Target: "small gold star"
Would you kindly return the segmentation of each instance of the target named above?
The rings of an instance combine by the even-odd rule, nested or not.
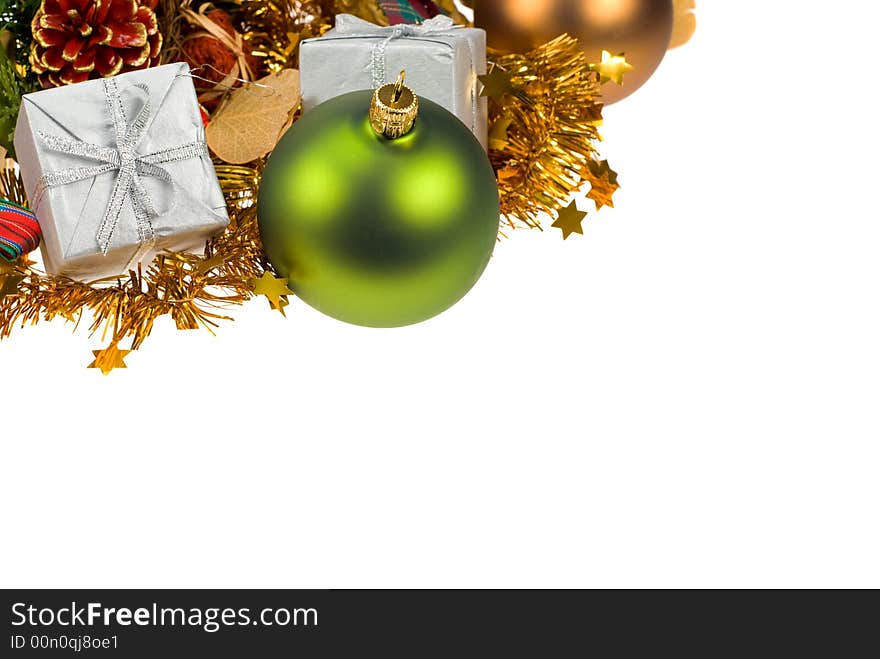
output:
[[[615,171],[611,169],[608,160],[597,161],[591,160],[588,164],[588,168],[593,177],[606,180],[613,185],[617,185],[618,181],[618,175]]]
[[[95,360],[87,367],[100,369],[105,377],[116,368],[127,368],[124,359],[131,351],[129,350],[119,350],[118,344],[114,343],[104,350],[93,350]]]
[[[513,86],[512,80],[513,74],[504,70],[497,66],[493,66],[492,70],[488,74],[484,75],[478,76],[479,80],[483,83],[484,87],[481,93],[481,96],[489,97],[499,101],[504,95],[513,92]]]
[[[196,273],[200,274],[204,274],[209,272],[222,265],[226,262],[227,258],[224,254],[216,254],[210,258],[200,262],[195,269]]]
[[[569,206],[558,211],[558,219],[553,223],[552,227],[562,229],[564,241],[572,234],[577,233],[583,235],[583,230],[582,223],[587,214],[579,210],[576,204],[573,200]]]
[[[264,295],[269,301],[273,309],[282,310],[288,303],[284,296],[295,294],[288,287],[288,279],[274,277],[271,272],[266,271],[260,279],[250,279],[249,283],[257,295]]]
[[[17,295],[19,292],[19,284],[25,279],[24,275],[10,272],[11,273],[0,276],[0,299],[2,299],[9,295]]]
[[[591,189],[587,195],[587,197],[594,201],[598,211],[604,206],[614,207],[613,198],[614,193],[619,189],[618,178],[618,174],[611,169],[606,159],[602,161],[590,161],[588,164],[588,178],[591,184]]]
[[[623,84],[624,75],[634,70],[633,66],[627,62],[624,52],[614,56],[610,52],[603,50],[601,63],[594,63],[589,65],[590,69],[599,73],[602,84],[612,81],[619,85]]]

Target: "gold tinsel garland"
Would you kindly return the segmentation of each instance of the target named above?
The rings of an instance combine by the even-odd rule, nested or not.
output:
[[[256,171],[246,168],[224,173],[221,167],[221,175],[229,204],[230,225],[226,231],[208,243],[204,255],[169,252],[162,255],[143,272],[130,272],[124,277],[112,278],[89,284],[43,273],[27,258],[0,268],[0,278],[17,280],[17,294],[5,294],[0,301],[0,338],[7,338],[16,327],[61,317],[78,325],[87,311],[91,314],[90,331],[110,340],[110,349],[114,351],[120,342],[131,338],[131,349],[137,349],[150,334],[156,320],[168,314],[180,330],[217,327],[218,321],[232,319],[222,311],[224,306],[243,303],[255,296],[251,280],[258,279],[269,268],[262,249],[256,218],[256,207],[249,200],[255,197],[256,189],[252,184],[259,176]],[[0,196],[7,196],[6,181],[17,176],[9,169],[0,180]]]
[[[298,47],[302,40],[320,36],[332,27],[337,13],[337,3],[333,0],[241,0],[240,22],[244,39],[254,56],[261,60],[267,71],[273,73],[285,68],[298,68]]]
[[[565,34],[543,46],[526,54],[493,54],[493,69],[487,77],[494,78],[497,86],[490,101],[490,157],[497,174],[501,198],[502,212],[510,229],[520,226],[539,228],[541,215],[556,212],[591,176],[588,164],[596,160],[595,144],[601,139],[597,127],[601,121],[602,106],[599,100],[599,76],[590,70],[588,61],[577,40]]]
[[[9,200],[23,206],[27,206],[28,203],[24,185],[18,174],[13,161],[10,159],[0,159],[0,198]]]
[[[84,318],[93,334],[100,333],[110,344],[105,350],[95,351],[93,366],[106,373],[124,365],[120,343],[130,341],[131,350],[140,348],[158,318],[169,314],[179,329],[214,328],[219,321],[230,319],[225,308],[254,298],[260,289],[257,281],[271,272],[260,241],[255,210],[263,162],[237,167],[217,162],[215,167],[229,206],[230,227],[207,245],[204,256],[182,253],[165,253],[146,269],[90,285],[43,273],[26,257],[13,264],[0,263],[0,339],[8,337],[15,327],[61,317],[78,325]],[[493,72],[498,75],[490,105],[490,158],[498,176],[503,213],[508,227],[540,228],[540,214],[557,212],[577,189],[589,181],[594,187],[590,194],[608,204],[616,186],[616,175],[596,157],[597,127],[601,122],[598,76],[592,72],[575,38],[564,36],[527,54],[492,53]],[[253,54],[262,61],[265,74],[296,65],[300,40],[321,35],[332,26],[336,13],[369,5],[361,0],[238,0],[237,24]],[[177,12],[181,0],[160,0],[161,27],[168,43],[162,63],[179,59],[178,46],[183,25]],[[23,187],[15,169],[6,166],[0,173],[0,195],[24,204]],[[282,311],[288,301],[270,299],[271,307]]]

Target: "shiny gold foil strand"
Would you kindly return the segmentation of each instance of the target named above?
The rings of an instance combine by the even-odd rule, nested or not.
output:
[[[132,350],[139,348],[151,332],[156,319],[168,314],[179,329],[215,328],[221,320],[232,320],[224,311],[231,305],[241,304],[255,296],[248,280],[260,277],[268,268],[260,240],[255,207],[240,208],[234,203],[230,203],[230,225],[225,232],[208,243],[204,255],[169,252],[162,255],[144,271],[130,272],[125,276],[88,284],[46,274],[36,269],[31,261],[22,261],[14,266],[16,274],[23,276],[17,293],[0,298],[0,338],[8,337],[14,328],[60,317],[78,324],[87,316],[91,317],[90,332],[111,340],[111,346],[130,338]],[[231,184],[227,182],[224,192],[237,196],[243,193],[242,178]],[[247,192],[252,199],[256,197],[260,173],[248,174],[253,187]]]
[[[13,159],[0,159],[0,198],[8,200],[23,206],[28,206],[27,197],[19,171]]]
[[[491,53],[490,58],[495,65],[513,74],[513,93],[505,94],[500,101],[490,100],[490,131],[494,137],[490,157],[498,177],[503,215],[509,228],[540,228],[540,215],[556,211],[588,178],[587,163],[596,158],[596,143],[601,140],[597,127],[602,122],[599,77],[589,69],[589,63],[577,40],[567,35],[563,35],[526,54]]]
[[[252,54],[262,62],[267,72],[276,72],[286,68],[298,68],[299,43],[305,39],[320,36],[333,26],[337,12],[335,0],[240,0],[241,10],[239,14],[240,26],[244,40],[248,45]]]
[[[248,208],[256,204],[256,193],[258,189],[261,176],[261,163],[259,167],[231,165],[220,162],[215,162],[215,169],[226,198],[228,205],[240,210]]]

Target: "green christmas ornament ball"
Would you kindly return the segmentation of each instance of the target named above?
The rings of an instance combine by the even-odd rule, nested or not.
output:
[[[278,275],[289,278],[290,288],[309,305],[336,319],[367,327],[398,327],[422,322],[449,309],[468,293],[483,273],[496,244],[500,215],[497,182],[485,152],[466,126],[441,106],[416,96],[399,82],[374,92],[362,91],[339,96],[306,113],[281,140],[266,165],[259,200],[259,225],[266,253]]]

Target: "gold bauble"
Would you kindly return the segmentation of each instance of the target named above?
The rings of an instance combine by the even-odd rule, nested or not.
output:
[[[602,90],[603,100],[607,106],[632,94],[648,80],[659,65],[669,46],[673,24],[673,0],[478,0],[475,4],[475,25],[486,29],[489,46],[497,50],[523,52],[541,45],[566,32],[580,39],[590,62],[600,62],[603,49],[615,54],[625,53],[627,61],[634,66],[634,70],[626,75],[621,86],[612,82],[605,84]]]

